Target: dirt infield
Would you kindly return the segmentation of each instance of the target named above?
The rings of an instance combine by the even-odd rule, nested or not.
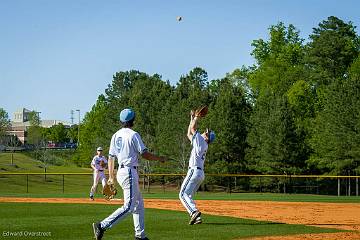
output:
[[[288,240],[311,239],[322,240],[345,239],[360,239],[360,204],[352,203],[322,203],[300,202],[282,202],[260,201],[232,201],[210,200],[197,200],[197,203],[202,212],[207,214],[227,216],[267,221],[280,222],[290,224],[302,224],[312,226],[334,228],[345,230],[352,230],[356,232],[347,232],[327,234],[314,234],[290,236],[274,237],[252,238],[258,240]],[[102,199],[97,199],[94,201],[82,198],[14,198],[0,197],[0,202],[35,202],[58,203],[114,204],[118,205],[122,204],[122,200],[117,199],[110,201],[106,201]],[[145,207],[160,209],[185,211],[179,200],[150,199],[145,199]]]

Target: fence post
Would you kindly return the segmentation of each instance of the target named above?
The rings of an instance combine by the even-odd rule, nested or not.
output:
[[[356,179],[356,196],[358,196],[359,192],[359,187],[358,180],[358,176]]]
[[[349,175],[348,182],[348,196],[351,196],[351,184],[350,171],[348,171],[348,177]]]
[[[64,180],[64,173],[62,176],[62,192],[64,195],[64,185],[65,187]]]
[[[340,178],[338,176],[338,196],[340,196]]]

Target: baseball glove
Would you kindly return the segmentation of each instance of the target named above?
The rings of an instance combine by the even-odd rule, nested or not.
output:
[[[107,182],[105,186],[103,188],[102,192],[105,199],[108,200],[113,199],[114,197],[117,193],[117,189],[116,189],[114,184],[110,182],[111,183]]]
[[[106,168],[106,167],[107,163],[106,165],[105,161],[101,160],[99,164],[102,168]]]
[[[198,108],[195,110],[195,117],[201,118],[199,117],[205,117],[207,115],[208,111],[208,107],[206,106],[202,106]]]

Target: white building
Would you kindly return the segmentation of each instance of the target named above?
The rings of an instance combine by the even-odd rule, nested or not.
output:
[[[13,118],[11,122],[11,127],[9,131],[6,132],[10,135],[17,136],[18,138],[22,143],[22,144],[26,143],[27,131],[30,126],[30,121],[29,116],[32,111],[29,110],[25,108],[22,108],[13,113]],[[71,127],[71,123],[65,121],[59,120],[41,120],[40,122],[40,126],[42,127],[49,128],[53,126],[61,123],[62,124],[66,127]]]

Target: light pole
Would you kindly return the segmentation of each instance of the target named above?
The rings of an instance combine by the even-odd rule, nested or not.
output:
[[[78,112],[78,138],[77,145],[79,148],[80,142],[80,110],[79,109],[75,110]]]

